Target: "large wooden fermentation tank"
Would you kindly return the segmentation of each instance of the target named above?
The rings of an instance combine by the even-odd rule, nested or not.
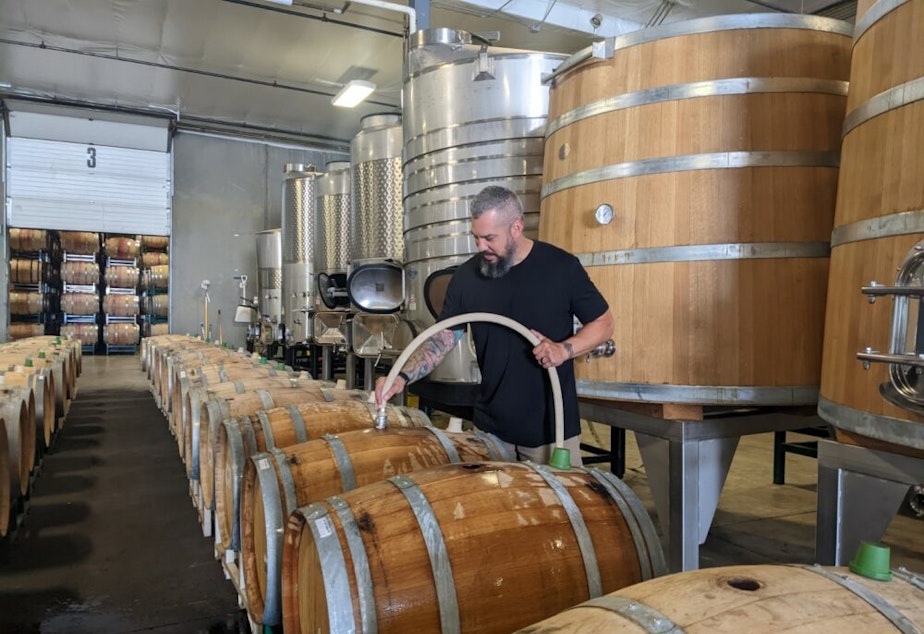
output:
[[[924,410],[916,363],[924,351],[924,332],[919,327],[924,228],[924,122],[924,2],[876,2],[860,1],[855,35],[832,249],[819,413],[837,428],[839,440],[924,457]],[[856,353],[868,352],[906,361],[893,364],[872,362],[866,371]],[[881,295],[871,293],[872,305],[860,290],[874,285],[906,287],[893,297],[887,290]]]
[[[579,394],[604,399],[699,404],[815,404],[818,394],[829,249],[849,67],[851,25],[811,16],[750,14],[717,17],[667,25],[607,40],[612,57],[577,59],[559,71],[551,89],[541,205],[540,238],[576,253],[609,303],[615,319],[615,356],[576,365]]]

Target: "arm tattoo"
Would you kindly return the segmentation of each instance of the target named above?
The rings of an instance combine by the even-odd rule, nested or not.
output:
[[[574,356],[574,352],[572,344],[568,342],[563,342],[563,346],[564,346],[567,352],[567,358],[571,360]]]
[[[465,331],[461,330],[444,330],[435,334],[413,353],[403,368],[404,373],[409,377],[408,383],[414,382],[428,375],[442,360],[461,338]]]

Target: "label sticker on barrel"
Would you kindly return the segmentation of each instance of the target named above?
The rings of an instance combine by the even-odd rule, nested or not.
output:
[[[330,536],[333,532],[333,528],[332,523],[329,517],[325,516],[326,517],[319,518],[316,523],[318,534],[320,538],[325,538]]]
[[[265,470],[270,468],[270,464],[267,458],[262,458],[257,461],[258,468],[262,470]]]
[[[180,378],[186,378],[187,374],[185,370],[181,371],[180,370],[179,376],[180,374]]]

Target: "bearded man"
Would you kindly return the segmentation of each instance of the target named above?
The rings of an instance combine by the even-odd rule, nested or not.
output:
[[[457,269],[449,285],[439,320],[470,312],[487,312],[506,316],[530,328],[541,341],[535,348],[517,332],[492,323],[473,323],[472,332],[482,378],[472,421],[478,429],[496,436],[519,459],[547,463],[554,445],[554,411],[546,369],[556,367],[562,388],[566,446],[570,451],[573,466],[580,466],[580,420],[572,359],[588,353],[613,335],[613,321],[608,305],[576,257],[550,244],[527,238],[524,234],[525,221],[522,206],[515,193],[503,187],[488,186],[470,202],[471,231],[479,252]],[[461,338],[466,328],[438,332],[413,354],[388,392],[383,393],[384,377],[376,383],[377,406],[432,371]],[[584,326],[574,333],[574,317]]]

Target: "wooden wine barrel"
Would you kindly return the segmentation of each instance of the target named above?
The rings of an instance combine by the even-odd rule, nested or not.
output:
[[[557,615],[520,630],[520,634],[555,634],[567,632],[605,632],[609,634],[635,634],[639,632],[684,632],[688,634],[710,634],[718,632],[745,632],[756,634],[784,632],[836,632],[840,634],[858,634],[924,631],[924,590],[907,573],[893,572],[892,581],[878,581],[858,575],[845,568],[799,565],[741,565],[683,572],[640,583],[573,607]]]
[[[896,284],[896,270],[909,260],[911,277],[924,235],[924,189],[920,185],[924,159],[919,150],[924,142],[924,42],[909,25],[924,23],[924,6],[919,2],[874,3],[863,0],[858,5],[857,35],[854,42],[850,88],[844,134],[827,303],[819,414],[834,426],[839,441],[924,458],[924,416],[920,407],[892,395],[889,365],[874,362],[867,371],[856,357],[857,352],[870,351],[921,354],[914,346],[891,349],[891,333],[894,309],[908,305],[907,298],[882,297],[871,305],[859,290],[874,283],[890,286]],[[895,366],[897,377],[908,375],[917,384],[916,368]],[[917,324],[916,311],[909,324]]]
[[[184,434],[190,419],[190,409],[198,409],[201,405],[203,396],[207,400],[207,390],[230,381],[268,377],[277,377],[296,378],[302,380],[312,379],[307,373],[298,373],[277,364],[262,364],[257,360],[246,357],[230,357],[220,363],[180,369],[174,378],[173,403],[171,410],[178,419],[178,426],[182,426]],[[189,396],[191,391],[195,391],[194,401]],[[185,450],[181,448],[181,454],[185,454]],[[197,437],[193,442],[197,442]]]
[[[109,345],[134,345],[138,343],[140,336],[140,329],[138,325],[134,323],[111,323],[103,326],[103,342]]]
[[[154,359],[158,351],[169,346],[194,340],[191,336],[180,334],[172,334],[167,333],[153,336],[143,342],[141,358],[142,368],[146,373],[148,379],[153,385],[155,381],[153,373],[155,364]]]
[[[18,323],[11,323],[8,328],[8,332],[11,339],[15,340],[19,340],[44,334],[44,324]]]
[[[166,351],[159,368],[160,377],[159,386],[161,397],[168,412],[171,411],[176,376],[188,368],[222,361],[227,362],[232,359],[239,359],[243,356],[235,350],[220,347],[215,344],[202,342],[194,344],[181,343],[176,350]]]
[[[56,428],[54,375],[50,368],[42,368],[19,366],[2,366],[0,370],[0,389],[5,388],[19,389],[26,388],[32,391],[34,400],[34,410],[36,451],[40,453],[45,451],[49,447]]]
[[[169,295],[154,295],[145,298],[145,314],[163,317],[167,317],[169,313]]]
[[[61,278],[66,283],[76,285],[95,285],[99,283],[100,275],[100,269],[98,264],[94,262],[84,262],[66,261],[61,264]]]
[[[663,555],[652,522],[635,494],[612,474],[597,469],[558,471],[539,465],[519,463],[463,463],[437,467],[376,483],[298,509],[288,517],[283,548],[282,590],[284,630],[288,633],[358,631],[398,632],[449,631],[479,633],[510,632],[583,601],[665,573]]]
[[[83,345],[94,345],[98,343],[99,339],[99,326],[96,324],[66,324],[61,326],[60,332],[62,336],[70,337],[78,340]]]
[[[105,251],[108,256],[119,259],[131,259],[137,257],[140,250],[138,240],[133,238],[117,236],[113,236],[105,239]]]
[[[45,281],[44,272],[45,263],[39,260],[18,258],[14,258],[10,260],[10,282],[21,284],[39,284]]]
[[[291,387],[280,386],[261,388],[227,397],[210,399],[202,405],[199,416],[199,478],[204,502],[207,508],[214,508],[215,479],[214,472],[216,445],[220,428],[226,419],[254,416],[261,410],[269,410],[289,405],[316,402],[354,401],[365,402],[369,394],[358,390],[334,389],[326,386],[326,382],[314,382],[301,382]]]
[[[431,426],[419,429],[357,430],[335,435],[327,435],[311,441],[252,455],[246,463],[241,503],[241,563],[244,573],[248,612],[252,619],[265,625],[281,625],[281,587],[282,543],[286,517],[298,507],[380,481],[392,475],[401,475],[455,462],[512,461],[516,458],[505,452],[490,436],[467,433],[447,433]]]
[[[10,292],[10,315],[33,315],[48,311],[50,308],[50,303],[49,296],[43,293],[14,290]]]
[[[11,504],[13,500],[12,489],[10,479],[10,458],[5,421],[0,417],[0,537],[5,537],[9,531],[11,519]]]
[[[300,378],[294,374],[270,372],[247,364],[238,364],[250,370],[238,373],[242,377],[225,382],[206,386],[190,387],[186,390],[185,403],[181,410],[174,410],[175,424],[180,454],[185,461],[188,477],[193,480],[199,480],[199,455],[201,410],[204,404],[213,399],[233,398],[261,388],[288,388],[304,386],[333,387],[329,384],[320,385],[309,378]],[[174,393],[181,389],[175,388]]]
[[[106,314],[116,316],[134,316],[139,314],[139,299],[137,295],[119,294],[111,294],[103,296],[103,310]]]
[[[66,231],[61,231],[59,234],[62,248],[65,252],[73,254],[88,255],[96,254],[100,249],[100,233],[92,232]]]
[[[22,366],[47,369],[52,373],[55,392],[55,414],[56,420],[62,420],[69,409],[70,403],[76,394],[76,371],[73,359],[67,352],[55,352],[49,349],[37,350],[17,350],[7,347],[0,350],[0,368],[14,371],[17,367]]]
[[[112,287],[123,288],[134,288],[138,286],[140,278],[140,272],[138,268],[131,266],[108,266],[105,271],[105,280],[108,285]]]
[[[16,252],[26,252],[47,251],[49,246],[47,231],[42,229],[30,229],[10,228],[9,233],[9,238],[10,250]]]
[[[239,525],[242,478],[245,472],[245,464],[253,454],[302,444],[325,435],[371,428],[376,414],[370,404],[356,401],[311,402],[263,411],[238,419],[225,420],[218,430],[214,463],[216,521],[221,530],[220,546],[238,551],[241,546]],[[390,424],[397,428],[424,427],[430,424],[429,418],[420,410],[389,405],[386,408]]]
[[[68,292],[61,295],[61,308],[64,313],[72,315],[82,315],[84,316],[97,314],[100,310],[99,295],[95,293],[74,293]]]
[[[13,495],[24,496],[28,493],[30,483],[29,476],[35,464],[36,443],[35,418],[35,402],[31,388],[5,388],[0,388],[0,418],[6,422],[6,432],[9,455],[9,467],[10,483]]]
[[[152,323],[146,324],[146,336],[150,337],[153,336],[161,336],[169,334],[169,323],[165,322],[159,323]]]
[[[188,367],[192,367],[240,357],[236,351],[226,348],[220,347],[213,343],[193,339],[189,341],[178,342],[158,349],[157,356],[158,366],[156,370],[158,375],[157,384],[163,398],[172,400],[175,375],[183,371]]]
[[[817,399],[830,236],[849,63],[851,24],[812,16],[746,14],[668,24],[615,38],[613,59],[589,59],[560,74],[551,87],[540,213],[540,238],[575,253],[609,303],[614,318],[617,355],[575,366],[581,396],[618,400],[705,404],[815,404]]]
[[[145,235],[141,237],[141,245],[146,249],[154,249],[167,250],[169,243],[169,236]]]
[[[160,289],[164,289],[168,288],[169,282],[169,265],[165,263],[149,267],[145,272],[143,283],[146,288],[152,289],[156,288]]]
[[[150,251],[142,254],[141,257],[141,264],[144,269],[150,269],[155,266],[164,265],[169,265],[169,254],[162,252]]]

